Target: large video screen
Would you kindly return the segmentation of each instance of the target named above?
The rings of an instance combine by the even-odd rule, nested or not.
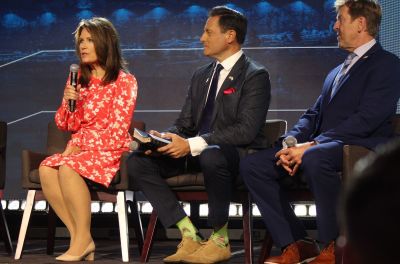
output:
[[[243,46],[244,53],[267,67],[271,76],[272,98],[268,119],[286,119],[290,128],[298,118],[318,97],[325,75],[345,58],[345,54],[337,48],[336,37],[333,27],[336,15],[333,6],[334,0],[306,0],[300,1],[278,0],[261,1],[245,0],[225,2],[221,1],[169,0],[162,1],[130,0],[109,1],[105,0],[52,1],[38,0],[2,0],[0,12],[0,120],[8,122],[7,177],[5,195],[7,199],[22,199],[25,193],[20,186],[21,164],[20,157],[22,148],[41,152],[45,152],[47,123],[54,118],[54,113],[60,104],[70,65],[77,62],[74,49],[73,33],[80,20],[97,16],[107,17],[113,22],[119,32],[124,56],[129,63],[129,70],[137,77],[139,88],[135,118],[146,122],[147,128],[160,130],[170,126],[178,114],[183,103],[191,76],[195,69],[211,60],[203,55],[200,39],[209,9],[217,5],[226,5],[244,13],[249,19],[247,39]]]

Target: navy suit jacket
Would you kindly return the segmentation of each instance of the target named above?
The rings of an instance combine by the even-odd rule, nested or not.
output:
[[[384,143],[394,136],[391,120],[396,112],[396,107],[400,94],[400,61],[398,57],[386,51],[377,43],[352,66],[341,83],[335,95],[331,98],[332,85],[341,65],[332,70],[325,79],[321,93],[313,107],[306,111],[292,130],[284,136],[291,135],[296,137],[299,143],[314,140],[320,143],[336,141],[345,144],[359,145],[372,149],[379,144]]]
[[[235,146],[243,150],[249,148],[262,148],[268,146],[263,132],[263,128],[270,101],[270,82],[267,70],[244,55],[242,55],[233,67],[221,87],[216,97],[214,107],[211,123],[211,132],[200,136],[210,145],[216,145],[225,144]],[[186,138],[197,136],[200,124],[215,63],[210,63],[198,69],[193,75],[186,99],[179,117],[175,122],[175,126],[168,130]]]

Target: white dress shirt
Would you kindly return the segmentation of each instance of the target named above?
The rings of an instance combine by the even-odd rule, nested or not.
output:
[[[348,67],[347,68],[345,72],[346,75],[347,73],[350,69],[365,53],[376,44],[376,40],[374,39],[373,39],[372,40],[362,45],[354,50],[353,53],[357,54],[356,55],[352,60],[352,61]]]

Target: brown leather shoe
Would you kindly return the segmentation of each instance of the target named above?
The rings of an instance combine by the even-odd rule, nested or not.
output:
[[[310,264],[335,264],[335,243],[333,242],[331,242],[328,247],[327,247],[321,251],[321,253],[312,261],[308,263]]]
[[[306,263],[309,261],[314,259],[319,253],[318,246],[312,241],[300,240],[291,244],[285,248],[283,252],[280,256],[276,256],[270,257],[265,260],[264,264],[293,264]]]
[[[184,257],[182,260],[183,263],[190,263],[194,264],[194,263],[198,264],[200,263],[205,264],[209,264],[216,263],[228,260],[230,259],[231,255],[230,245],[229,244],[225,247],[222,247],[218,245],[212,240],[208,240],[207,242],[203,242],[201,247],[198,250],[191,254]]]
[[[177,250],[176,253],[165,258],[162,260],[166,263],[177,263],[181,262],[183,258],[199,249],[201,247],[201,243],[197,241],[195,241],[190,237],[183,237],[181,243],[177,246]]]

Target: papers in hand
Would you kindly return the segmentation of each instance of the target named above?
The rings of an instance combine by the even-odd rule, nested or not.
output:
[[[146,132],[135,128],[134,130],[133,137],[135,141],[139,143],[140,147],[140,150],[155,150],[170,143],[171,143],[171,141],[148,133]]]

